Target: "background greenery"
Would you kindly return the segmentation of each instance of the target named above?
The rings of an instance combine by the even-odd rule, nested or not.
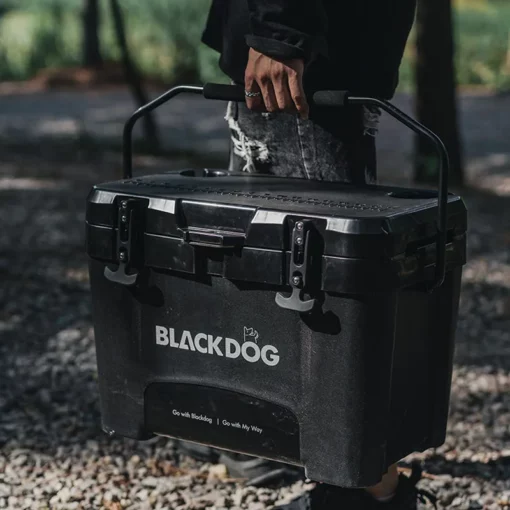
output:
[[[217,69],[217,55],[199,42],[210,0],[122,0],[133,56],[144,74],[170,82],[177,82],[184,76],[196,76],[202,81],[225,79]],[[46,68],[80,66],[82,59],[81,13],[83,6],[83,0],[5,0],[0,8],[0,80],[23,80],[31,78],[41,69]],[[466,86],[485,86],[496,89],[510,89],[510,0],[457,0],[455,10],[457,49],[457,69],[459,84]],[[105,60],[118,60],[120,55],[114,37],[107,2],[102,2],[103,12],[101,30],[102,50]],[[413,42],[411,38],[401,70],[401,89],[412,89]]]

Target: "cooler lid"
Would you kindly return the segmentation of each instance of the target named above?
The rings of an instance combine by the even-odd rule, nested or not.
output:
[[[424,242],[436,234],[437,192],[381,186],[357,187],[349,184],[251,175],[230,175],[226,172],[210,170],[186,170],[107,183],[95,186],[88,198],[87,221],[90,225],[116,228],[119,197],[138,197],[146,201],[144,232],[178,238],[203,233],[204,240],[209,235],[213,243],[221,242],[221,237],[238,236],[243,245],[257,248],[283,250],[289,245],[289,230],[298,219],[310,219],[321,234],[324,242],[324,254],[340,257],[351,257],[372,259],[389,258],[406,252],[410,243]],[[450,195],[448,209],[448,230],[453,229],[456,235],[466,233],[466,208],[458,196]]]
[[[436,252],[437,192],[382,186],[357,187],[349,184],[249,175],[230,175],[225,171],[187,170],[102,184],[94,187],[89,196],[87,207],[87,246],[90,257],[109,263],[131,266],[218,276],[231,279],[286,286],[308,264],[309,280],[320,284],[321,289],[340,292],[366,292],[398,287],[426,280],[433,274]],[[448,247],[446,258],[449,268],[464,264],[465,258],[466,208],[459,197],[450,194],[448,206]],[[124,285],[136,279],[122,270]]]

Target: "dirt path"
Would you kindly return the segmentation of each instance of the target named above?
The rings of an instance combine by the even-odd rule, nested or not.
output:
[[[30,94],[18,94],[0,95],[0,139],[22,141],[51,139],[90,138],[118,144],[121,138],[123,124],[135,107],[130,96],[125,90],[98,92],[38,92]],[[460,119],[469,177],[474,178],[482,172],[496,174],[503,168],[510,165],[510,95],[503,96],[479,95],[463,95],[460,100]],[[216,158],[224,158],[228,150],[228,133],[223,117],[225,104],[191,96],[182,96],[156,111],[165,148],[211,154]],[[380,155],[380,167],[382,176],[403,172],[409,175],[413,145],[413,138],[409,131],[384,115],[378,142]],[[408,95],[398,95],[393,102],[413,115],[413,105]],[[135,136],[141,135],[137,128]]]

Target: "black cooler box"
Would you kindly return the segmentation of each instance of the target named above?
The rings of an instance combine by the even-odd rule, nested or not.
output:
[[[139,178],[131,178],[131,131],[137,118],[180,92],[203,92],[199,87],[177,87],[135,114],[126,127],[125,180],[94,186],[87,203],[87,236],[103,427],[107,433],[138,439],[164,435],[303,466],[309,479],[347,487],[363,487],[378,483],[388,466],[412,452],[438,446],[444,441],[448,413],[453,349],[462,267],[465,262],[466,210],[461,198],[447,193],[447,156],[438,138],[386,102],[334,93],[317,94],[316,103],[332,106],[347,102],[376,104],[437,143],[441,164],[439,193],[380,186],[356,187],[348,184],[248,175],[233,175],[221,170],[186,170]],[[238,90],[231,87],[206,86],[206,97],[241,100]]]

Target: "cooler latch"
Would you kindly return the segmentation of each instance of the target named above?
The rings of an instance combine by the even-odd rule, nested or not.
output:
[[[310,220],[296,221],[292,234],[291,255],[289,269],[288,281],[292,289],[292,294],[288,297],[280,293],[276,295],[275,302],[282,308],[289,309],[303,313],[309,312],[314,308],[316,299],[302,300],[303,294],[307,287],[307,279],[309,275],[310,253],[310,241],[313,224]]]
[[[133,268],[139,253],[142,249],[142,241],[139,237],[142,210],[140,201],[135,199],[121,199],[118,209],[118,221],[116,251],[119,264],[118,268],[114,271],[107,267],[105,269],[104,274],[107,279],[113,282],[128,286],[135,285],[139,272]]]
[[[195,229],[190,228],[190,229],[183,231],[182,235],[184,241],[194,246],[223,249],[229,249],[242,247],[245,240],[245,234],[234,232],[225,232],[217,230]]]

